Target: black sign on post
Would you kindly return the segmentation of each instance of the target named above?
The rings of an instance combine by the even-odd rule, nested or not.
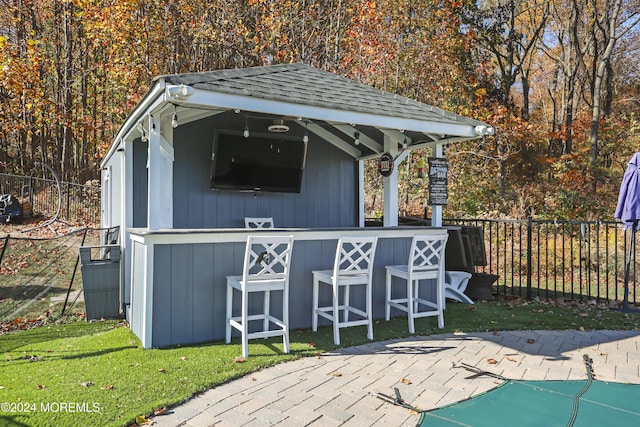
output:
[[[447,177],[448,167],[446,158],[428,157],[429,173],[428,172],[429,181],[428,187],[429,193],[428,205],[448,205],[448,184]]]
[[[388,177],[392,174],[394,166],[394,159],[389,152],[384,152],[378,160],[378,170],[380,174],[384,177]]]

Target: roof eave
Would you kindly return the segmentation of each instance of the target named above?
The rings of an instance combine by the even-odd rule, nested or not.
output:
[[[442,135],[473,138],[477,137],[476,126],[489,126],[481,122],[468,120],[468,123],[456,123],[444,117],[442,122],[427,118],[422,120],[393,116],[388,116],[316,106],[299,104],[274,100],[195,89],[182,105],[203,108],[239,109],[239,110],[325,121],[329,123],[342,123],[369,126],[384,129],[405,130]]]
[[[125,139],[129,134],[140,122],[144,116],[154,110],[158,105],[163,103],[165,99],[165,83],[164,79],[156,79],[152,87],[145,95],[132,112],[126,117],[125,121],[116,135],[112,142],[109,150],[101,162],[100,167],[103,168],[111,157],[116,151],[119,146],[119,141]]]

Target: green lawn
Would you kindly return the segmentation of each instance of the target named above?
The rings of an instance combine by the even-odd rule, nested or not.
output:
[[[0,335],[0,404],[0,424],[11,426],[60,426],[73,425],[128,426],[140,415],[148,416],[158,407],[176,405],[196,393],[264,367],[334,349],[330,328],[322,328],[316,333],[306,330],[291,331],[291,354],[281,354],[282,345],[279,339],[250,341],[250,356],[245,362],[236,358],[241,355],[240,343],[236,340],[230,345],[218,342],[176,348],[143,350],[139,341],[122,322],[110,321],[89,323],[78,321],[65,324],[52,324],[29,330]],[[421,335],[459,331],[472,332],[498,330],[531,329],[634,329],[640,328],[640,316],[579,306],[560,307],[542,304],[487,302],[471,306],[460,304],[448,304],[445,317],[446,329],[438,330],[436,318],[417,319],[416,330]],[[381,320],[374,325],[375,340],[383,340],[407,336],[406,318],[402,317],[388,322]],[[342,346],[351,346],[367,342],[364,327],[341,330]]]

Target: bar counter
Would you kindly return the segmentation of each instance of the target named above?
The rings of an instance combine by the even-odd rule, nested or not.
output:
[[[338,239],[342,236],[375,236],[379,238],[375,257],[372,288],[374,318],[384,318],[385,265],[407,264],[412,237],[417,234],[447,234],[447,227],[373,227],[369,228],[334,228],[312,229],[295,228],[249,229],[240,228],[226,229],[176,229],[166,230],[128,229],[126,234],[130,237],[131,264],[126,270],[128,288],[124,293],[124,301],[131,329],[141,340],[144,348],[158,348],[176,345],[198,343],[223,339],[225,327],[226,276],[241,274],[247,236],[251,234],[286,234],[294,237],[291,265],[289,308],[291,330],[310,327],[312,306],[312,270],[332,268]],[[280,309],[275,300],[273,306],[276,311]]]

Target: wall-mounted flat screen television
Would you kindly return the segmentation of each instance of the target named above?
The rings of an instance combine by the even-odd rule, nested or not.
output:
[[[216,130],[214,134],[211,169],[211,188],[223,190],[252,191],[299,193],[306,159],[307,144],[299,137],[251,132],[248,137],[244,137],[242,132],[223,130]]]

